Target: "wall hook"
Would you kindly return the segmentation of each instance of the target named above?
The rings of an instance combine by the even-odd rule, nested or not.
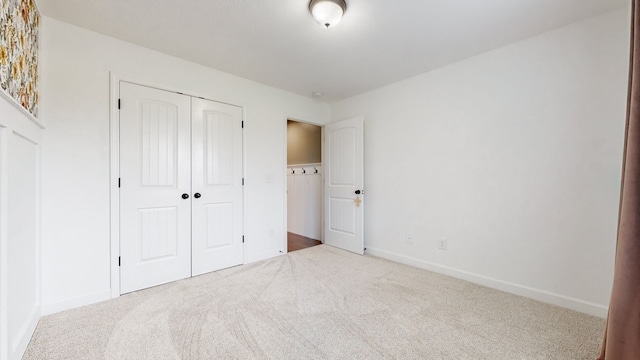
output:
[[[302,173],[305,174],[306,174],[306,171],[303,167],[302,169]]]
[[[317,168],[314,166],[314,173],[316,173],[317,175],[318,171]]]

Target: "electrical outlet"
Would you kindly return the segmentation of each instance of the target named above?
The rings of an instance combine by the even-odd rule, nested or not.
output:
[[[413,239],[411,234],[406,234],[405,240],[407,244],[413,244]]]
[[[443,250],[447,250],[447,239],[445,238],[440,238],[438,241],[438,249]]]

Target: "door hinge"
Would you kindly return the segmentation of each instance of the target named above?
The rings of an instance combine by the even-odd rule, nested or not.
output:
[[[243,234],[242,239],[243,244],[245,241],[245,237]]]
[[[245,181],[243,177],[242,179],[242,186],[246,185],[245,184]]]
[[[121,186],[121,178],[118,178],[118,188],[122,187]]]
[[[244,128],[244,121],[241,122],[241,127]]]
[[[118,109],[121,109],[121,99],[118,99]]]
[[[121,258],[119,255],[118,260],[118,266],[121,266]]]

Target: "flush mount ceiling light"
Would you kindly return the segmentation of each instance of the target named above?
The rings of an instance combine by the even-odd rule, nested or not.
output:
[[[340,21],[346,9],[346,2],[343,0],[311,0],[309,7],[311,13],[317,23],[324,27],[328,28],[336,26]]]

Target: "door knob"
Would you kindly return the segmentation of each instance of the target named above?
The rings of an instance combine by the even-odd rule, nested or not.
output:
[[[183,199],[188,199],[189,197],[190,196],[186,193],[182,194],[182,196]]]
[[[194,196],[196,198],[200,198],[201,196],[201,194],[199,193],[195,193]]]
[[[356,190],[355,193],[357,195],[361,194],[361,190]]]

